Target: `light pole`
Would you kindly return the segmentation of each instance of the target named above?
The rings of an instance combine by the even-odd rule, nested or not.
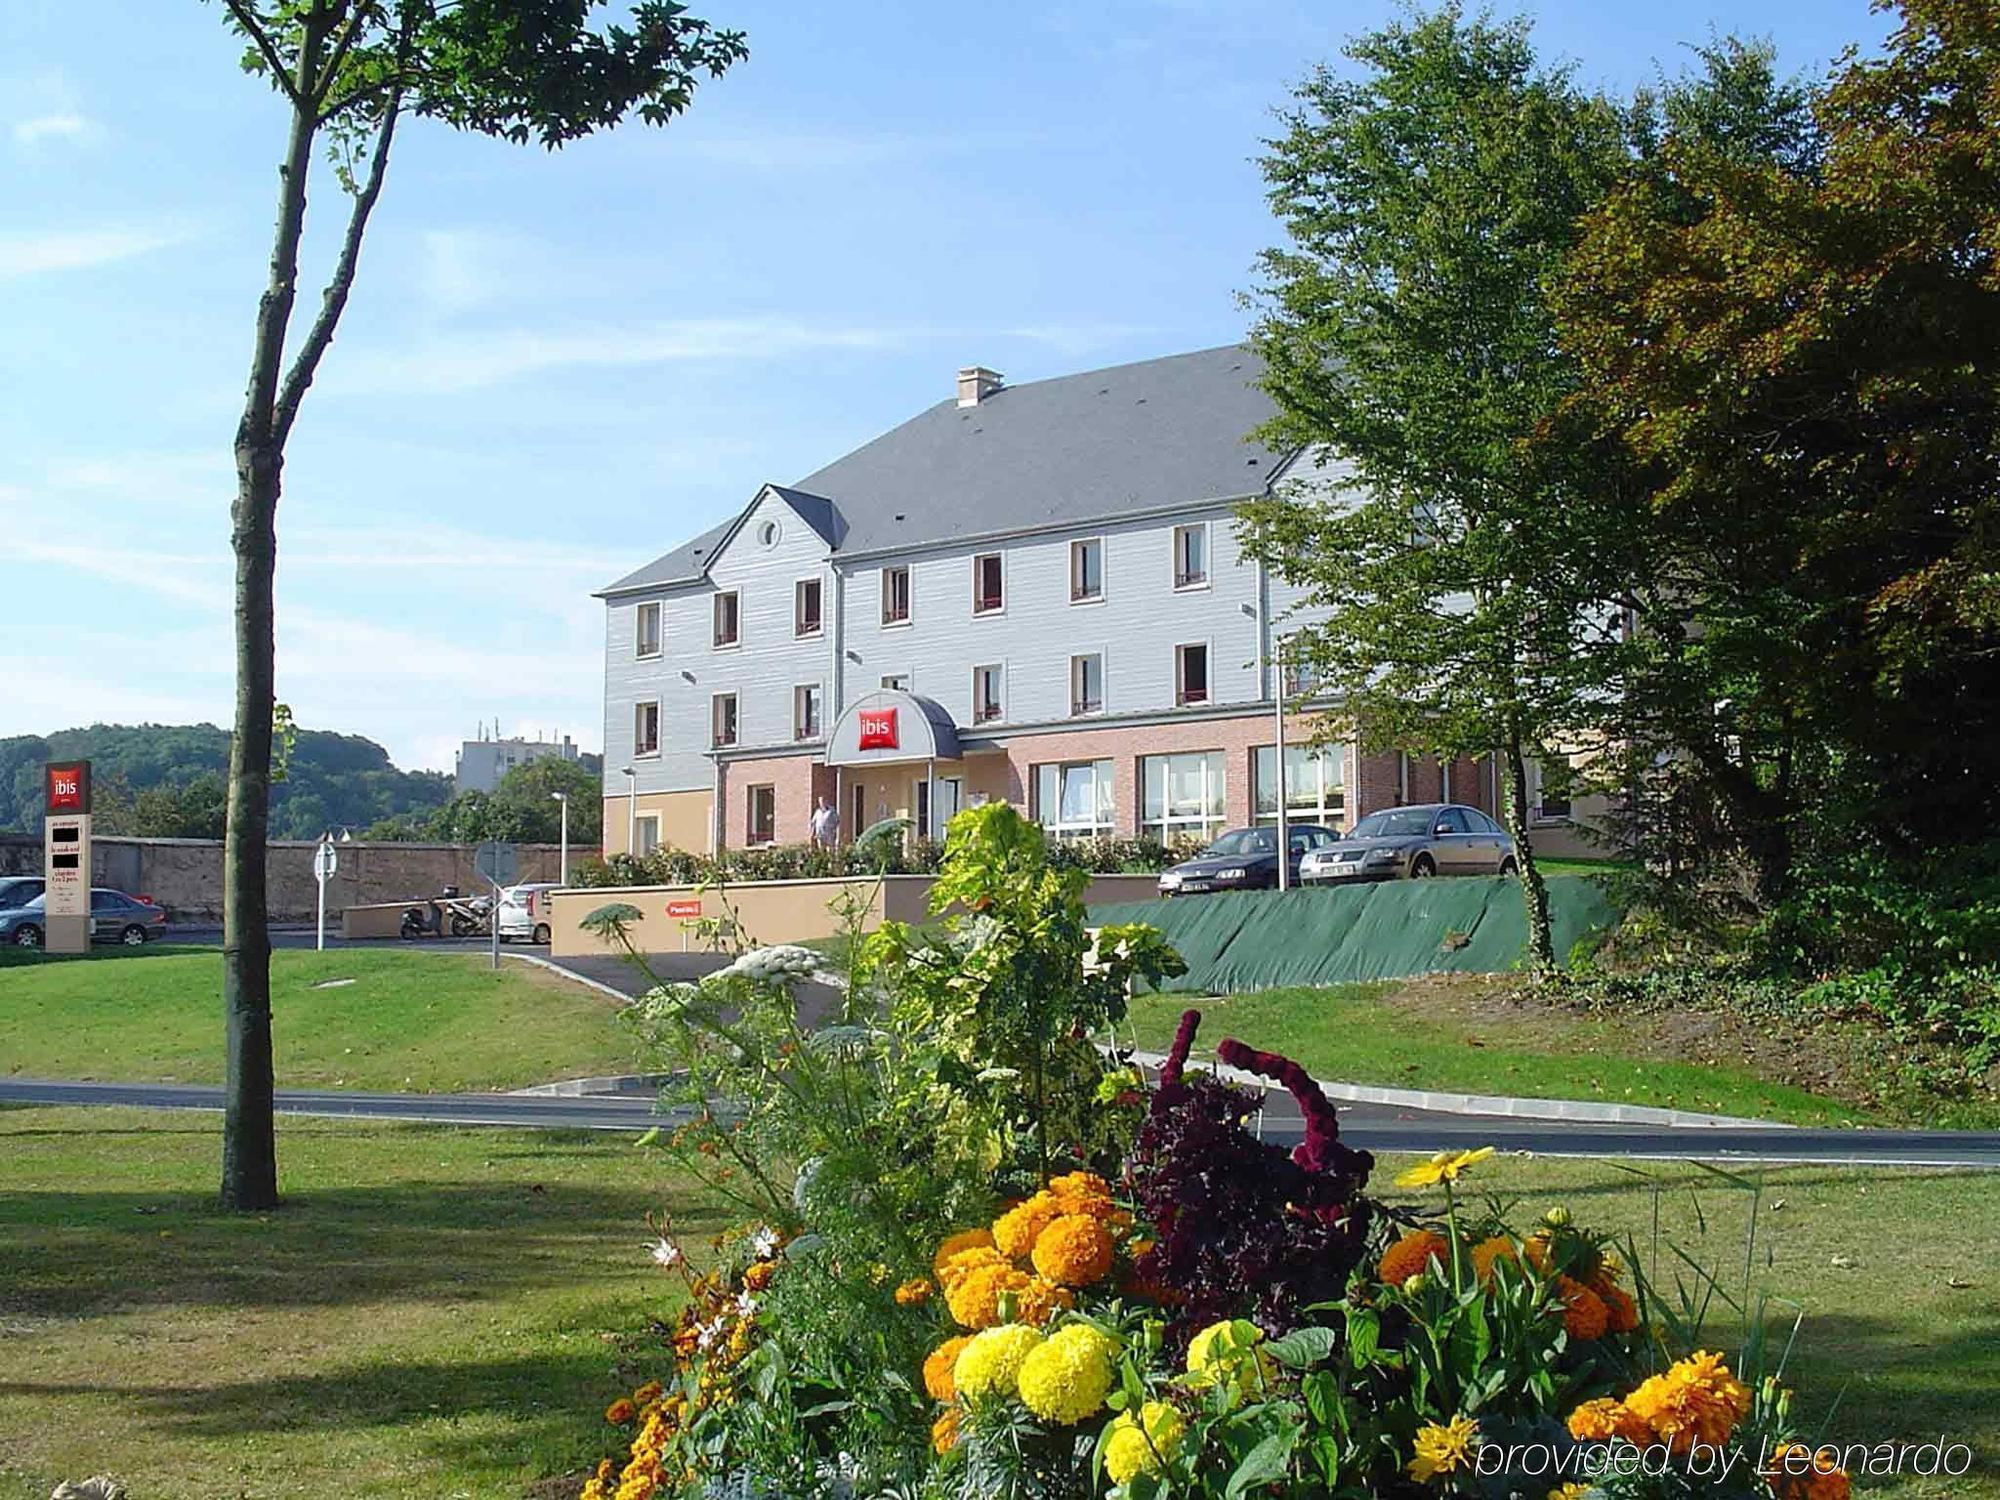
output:
[[[632,858],[637,858],[636,839],[637,814],[636,809],[636,770],[629,765],[621,772],[627,778],[628,804],[628,836],[626,854]]]
[[[1273,632],[1273,678],[1275,713],[1274,777],[1276,785],[1276,833],[1278,849],[1277,879],[1279,891],[1289,889],[1288,810],[1287,805],[1284,677],[1283,672],[1283,639]]]
[[[568,793],[560,791],[551,792],[552,799],[558,801],[561,806],[561,818],[559,882],[562,886],[567,887],[568,856],[569,851],[568,810]]]

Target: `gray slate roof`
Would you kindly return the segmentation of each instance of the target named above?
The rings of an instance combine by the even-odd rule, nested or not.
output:
[[[1275,411],[1270,399],[1254,384],[1262,369],[1253,354],[1242,346],[1226,346],[1003,388],[967,409],[948,399],[786,488],[773,487],[842,555],[902,549],[1085,522],[1261,494],[1287,456],[1244,438]],[[697,580],[736,524],[731,520],[608,587],[606,593]]]

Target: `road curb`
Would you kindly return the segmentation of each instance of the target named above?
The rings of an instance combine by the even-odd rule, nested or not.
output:
[[[576,972],[539,955],[507,952],[503,948],[502,955],[540,968],[569,980],[586,986],[616,1000],[622,1007],[634,1003],[634,997],[610,985]],[[587,1082],[594,1082],[602,1080],[581,1080]]]
[[[671,1073],[654,1074],[612,1075],[561,1080],[508,1091],[512,1096],[575,1098],[594,1097],[640,1097],[657,1093],[659,1089],[680,1075]]]
[[[1419,1109],[1431,1112],[1598,1124],[1652,1125],[1679,1128],[1712,1128],[1789,1130],[1797,1128],[1787,1123],[1645,1106],[1583,1101],[1466,1094],[1443,1091],[1409,1090],[1315,1080],[1328,1098],[1339,1101]],[[1268,1079],[1209,1059],[1197,1061],[1227,1081],[1265,1091],[1277,1087]],[[1158,1071],[1166,1062],[1164,1054],[1136,1051],[1123,1054],[1142,1066]]]

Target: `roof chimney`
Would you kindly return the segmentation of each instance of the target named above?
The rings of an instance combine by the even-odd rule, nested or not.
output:
[[[961,408],[976,406],[1003,386],[1003,378],[999,373],[983,367],[975,366],[960,369],[957,379],[957,405]]]

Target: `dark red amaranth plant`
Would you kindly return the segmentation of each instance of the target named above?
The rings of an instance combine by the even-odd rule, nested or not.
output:
[[[1217,1319],[1249,1314],[1271,1334],[1282,1333],[1304,1320],[1304,1308],[1340,1298],[1365,1245],[1370,1209],[1361,1192],[1373,1164],[1370,1154],[1342,1145],[1333,1108],[1302,1068],[1285,1058],[1225,1041],[1221,1054],[1234,1065],[1275,1078],[1297,1097],[1307,1122],[1306,1140],[1291,1153],[1256,1138],[1242,1122],[1260,1106],[1257,1094],[1203,1073],[1187,1078],[1184,1065],[1201,1017],[1194,1009],[1185,1013],[1125,1172],[1135,1200],[1158,1231],[1155,1244],[1134,1266],[1136,1278],[1179,1299],[1172,1327],[1182,1339]]]

